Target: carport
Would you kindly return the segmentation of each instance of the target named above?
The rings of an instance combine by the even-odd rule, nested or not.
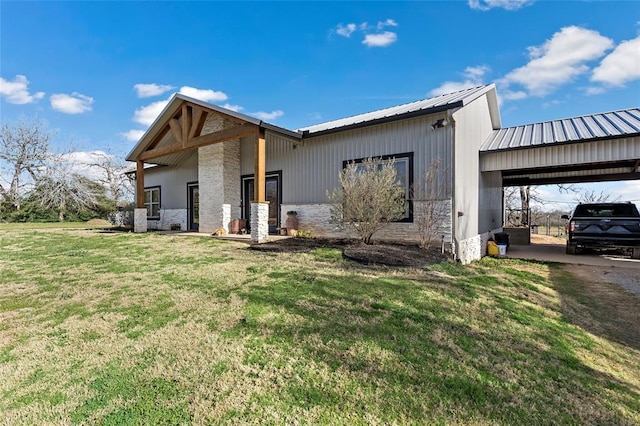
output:
[[[640,107],[617,111],[524,125],[496,130],[483,145],[480,152],[480,168],[482,172],[501,171],[503,186],[514,186],[590,182],[616,181],[640,179]]]
[[[618,181],[640,179],[640,107],[622,110],[530,124],[496,130],[482,146],[480,152],[480,169],[482,173],[500,172],[503,187],[534,185],[561,184]],[[528,227],[510,231],[529,234]]]

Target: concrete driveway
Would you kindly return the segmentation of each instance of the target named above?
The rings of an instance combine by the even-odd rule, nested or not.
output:
[[[507,257],[511,258],[547,261],[563,263],[610,267],[616,267],[636,269],[640,270],[640,260],[635,260],[627,256],[611,253],[586,253],[578,255],[567,255],[565,252],[565,245],[553,244],[532,244],[530,245],[511,245],[507,252]],[[640,271],[637,272],[640,276]]]

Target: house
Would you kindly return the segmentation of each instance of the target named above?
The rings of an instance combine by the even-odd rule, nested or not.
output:
[[[446,171],[447,191],[442,200],[449,213],[439,229],[459,260],[467,262],[481,257],[489,234],[501,230],[503,206],[502,178],[499,170],[480,172],[479,153],[482,145],[501,125],[495,86],[491,84],[294,130],[285,129],[246,115],[178,94],[174,95],[167,106],[129,154],[127,160],[136,162],[136,204],[134,226],[136,232],[177,227],[210,234],[219,228],[227,228],[234,217],[250,219],[251,240],[261,242],[284,225],[287,210],[297,210],[301,230],[310,230],[313,236],[344,236],[330,221],[330,205],[326,194],[338,185],[338,174],[347,162],[373,157],[386,160],[394,157],[399,177],[407,191],[433,161],[439,159]],[[419,239],[412,206],[410,202],[405,217],[374,236],[378,239],[415,241]]]

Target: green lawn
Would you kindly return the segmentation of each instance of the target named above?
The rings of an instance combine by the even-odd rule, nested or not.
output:
[[[9,230],[0,228],[0,424],[24,425],[41,424],[368,424],[640,424],[640,349],[586,331],[568,320],[586,309],[579,301],[559,292],[573,281],[556,265],[488,258],[467,267],[448,262],[425,269],[366,268],[343,261],[337,249],[320,249],[307,253],[260,253],[240,243],[152,234],[112,233],[79,229]]]

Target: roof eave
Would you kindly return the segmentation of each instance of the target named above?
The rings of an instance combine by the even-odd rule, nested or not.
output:
[[[463,106],[463,101],[461,100],[454,103],[409,112],[377,119],[365,121],[328,129],[315,132],[303,131],[303,137],[310,138],[362,128],[380,124],[428,115],[455,109]]]

